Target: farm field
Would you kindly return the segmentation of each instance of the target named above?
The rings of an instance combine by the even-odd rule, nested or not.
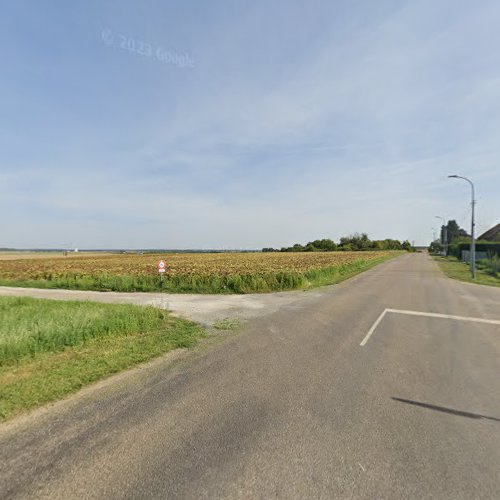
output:
[[[5,260],[32,259],[44,259],[51,258],[51,259],[68,258],[61,251],[0,251],[0,261]],[[69,252],[68,255],[77,258],[87,258],[95,256],[113,255],[112,253],[106,252]]]
[[[152,254],[139,255],[133,254],[84,255],[33,259],[25,258],[0,260],[0,285],[11,286],[111,291],[163,291],[173,293],[240,293],[265,292],[300,289],[336,283],[402,253],[395,251],[372,251],[365,252],[252,253]],[[158,260],[164,260],[168,267],[162,282],[159,277],[157,267]]]

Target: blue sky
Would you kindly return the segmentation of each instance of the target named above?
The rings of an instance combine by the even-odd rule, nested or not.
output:
[[[500,4],[497,0],[467,1],[338,0],[326,1],[123,1],[5,1],[0,24],[2,59],[0,85],[0,208],[2,215],[0,247],[160,248],[255,248],[286,245],[324,237],[337,238],[355,232],[367,232],[373,238],[393,237],[427,244],[440,224],[435,215],[457,220],[462,227],[470,226],[469,185],[446,177],[455,172],[475,180],[479,233],[500,221]]]

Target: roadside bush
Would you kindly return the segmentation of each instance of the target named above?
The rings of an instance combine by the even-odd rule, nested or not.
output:
[[[481,269],[495,277],[500,277],[500,257],[497,255],[493,255],[491,258],[478,261],[477,265]]]

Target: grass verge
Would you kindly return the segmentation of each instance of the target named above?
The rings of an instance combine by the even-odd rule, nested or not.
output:
[[[204,336],[204,330],[196,324],[174,317],[159,309],[129,305],[102,304],[90,302],[67,302],[25,298],[0,297],[0,420],[5,420],[22,412],[64,397],[95,381],[158,356],[174,349],[191,347]]]
[[[486,269],[482,269],[479,264],[476,270],[476,280],[472,279],[470,270],[468,265],[460,261],[454,257],[448,257],[434,256],[433,258],[437,261],[443,272],[450,278],[471,283],[492,286],[500,286],[500,278],[492,274],[488,273]]]
[[[300,287],[305,289],[336,284],[355,276],[356,275],[368,270],[384,262],[402,255],[404,252],[393,252],[381,256],[375,259],[369,260],[360,260],[347,264],[309,271],[305,275],[306,280],[304,286]]]

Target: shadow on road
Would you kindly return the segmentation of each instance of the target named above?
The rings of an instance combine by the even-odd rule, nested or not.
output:
[[[475,419],[486,419],[495,421],[500,422],[500,418],[499,418],[472,413],[444,407],[415,401],[396,397],[391,397],[391,399],[396,401],[413,405],[433,410],[451,414],[464,417]]]

